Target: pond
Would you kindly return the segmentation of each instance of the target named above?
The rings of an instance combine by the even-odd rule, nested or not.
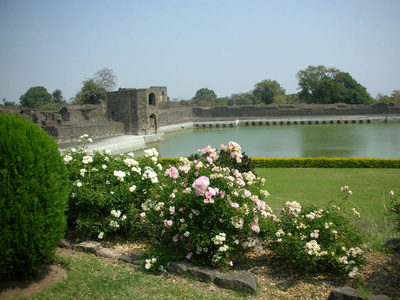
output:
[[[335,124],[305,125],[247,126],[242,126],[230,128],[208,128],[190,129],[177,132],[167,133],[164,141],[148,144],[149,148],[155,147],[160,153],[160,157],[176,157],[187,156],[208,145],[217,148],[222,144],[226,145],[230,141],[238,142],[249,157],[257,157],[289,158],[294,157],[343,157],[350,158],[355,157],[378,158],[400,158],[400,123],[376,123],[372,124]],[[140,150],[136,155],[141,155]]]

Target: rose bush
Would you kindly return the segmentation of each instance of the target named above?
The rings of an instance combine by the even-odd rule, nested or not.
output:
[[[192,161],[187,158],[181,158],[178,165],[169,167],[160,181],[160,187],[159,192],[142,204],[142,218],[144,226],[148,227],[154,234],[149,246],[153,249],[174,249],[176,255],[203,265],[232,265],[234,259],[246,250],[262,247],[263,240],[258,236],[260,230],[258,225],[259,219],[268,216],[271,212],[270,207],[264,201],[268,193],[260,188],[265,181],[256,177],[251,171],[242,173],[235,169],[224,166],[219,160],[222,154],[239,164],[242,157],[240,146],[235,143],[231,142],[227,147],[221,145],[220,152],[209,146],[199,151],[200,155]],[[159,258],[152,264],[146,264],[150,267],[157,268],[166,262]]]
[[[118,234],[126,237],[141,233],[141,226],[139,226],[141,205],[146,199],[147,195],[157,188],[158,178],[161,173],[162,167],[157,161],[158,152],[154,149],[145,150],[145,158],[135,161],[133,153],[117,155],[111,155],[111,151],[95,151],[89,154],[84,147],[70,149],[61,154],[68,169],[72,189],[68,203],[68,221],[69,227],[85,237],[96,237],[101,239],[111,234]],[[80,138],[86,142],[90,137],[85,135]]]
[[[340,204],[336,203],[329,206],[325,209],[320,209],[314,206],[310,205],[304,207],[295,201],[286,203],[278,219],[269,219],[267,229],[264,234],[268,236],[270,240],[269,246],[275,253],[278,256],[284,260],[286,264],[301,272],[310,273],[324,272],[356,277],[360,269],[365,262],[365,248],[362,244],[363,238],[360,230],[349,217],[349,214],[357,218],[360,216],[356,208],[352,208],[351,213],[345,213],[343,208],[348,198],[352,193],[347,186],[341,188],[341,191],[344,195]]]

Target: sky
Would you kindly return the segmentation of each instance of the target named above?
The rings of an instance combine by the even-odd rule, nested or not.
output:
[[[333,67],[348,73],[366,89],[374,99],[378,93],[389,95],[394,90],[400,89],[400,0],[394,0],[220,0],[67,0],[0,0],[0,99],[18,103],[20,98],[30,87],[43,86],[51,93],[59,88],[67,101],[81,89],[83,80],[93,77],[94,73],[103,68],[112,69],[117,77],[117,88],[148,88],[152,86],[166,86],[171,100],[191,99],[200,88],[212,89],[219,98],[252,91],[256,83],[268,79],[277,81],[289,94],[298,92],[297,72],[311,65]]]

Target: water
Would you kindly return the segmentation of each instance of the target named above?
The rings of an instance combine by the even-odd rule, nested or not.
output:
[[[400,158],[400,123],[376,123],[374,124],[344,124],[298,125],[257,126],[225,128],[202,128],[170,133],[166,134],[165,141],[149,144],[148,148],[155,147],[160,153],[160,157],[176,157],[187,156],[208,145],[217,148],[222,144],[226,145],[230,141],[238,142],[249,157],[262,157],[285,158],[297,157],[301,158],[310,157],[343,157],[350,158],[355,157],[378,158]]]

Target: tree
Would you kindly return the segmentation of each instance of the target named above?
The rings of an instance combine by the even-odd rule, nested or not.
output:
[[[265,80],[261,82],[260,82],[255,85],[255,89],[253,91],[253,95],[258,98],[265,104],[269,104],[273,103],[277,96],[284,96],[286,92],[285,89],[281,88],[281,87],[277,81],[273,80]]]
[[[112,90],[116,85],[116,77],[112,69],[103,68],[95,73],[93,77],[85,80],[82,83],[82,87],[80,91],[75,95],[74,103],[81,105],[86,104],[96,104],[99,96],[103,93]]]
[[[65,102],[65,101],[62,95],[62,91],[59,89],[55,89],[57,90],[53,91],[52,96],[52,102],[55,103],[61,103]]]
[[[214,105],[216,100],[217,100],[217,97],[214,91],[207,88],[202,88],[198,90],[193,98],[193,100],[194,104],[202,106],[213,105]]]
[[[373,101],[366,88],[361,85],[348,73],[343,72],[335,68],[327,68],[322,65],[318,66],[309,66],[306,70],[301,70],[297,73],[297,77],[299,80],[299,86],[301,90],[299,93],[299,100],[306,103],[311,103],[326,104],[333,103],[362,104],[369,104]]]
[[[316,67],[314,66],[309,66],[306,70],[301,70],[297,73],[297,77],[299,81],[299,86],[301,90],[299,93],[299,97],[300,101],[307,103],[330,103],[330,92],[329,90],[333,88],[331,85],[333,83],[332,80],[339,71],[334,68],[327,68],[322,65]]]
[[[25,94],[21,95],[20,100],[20,102],[21,106],[33,108],[41,106],[50,103],[52,100],[52,95],[46,91],[48,90],[42,86],[38,86],[36,87],[31,87]]]

